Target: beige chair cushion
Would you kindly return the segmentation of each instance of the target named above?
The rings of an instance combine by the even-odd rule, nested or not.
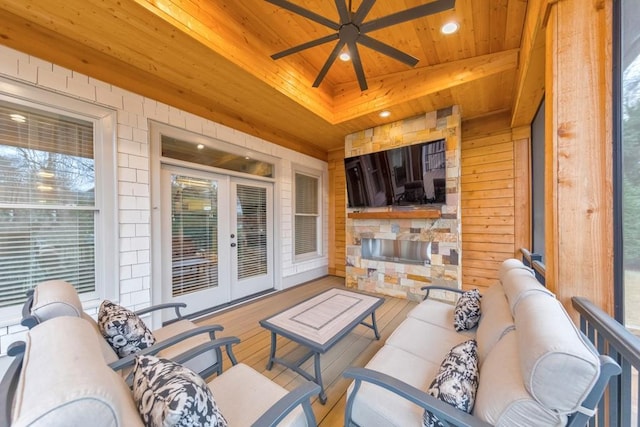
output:
[[[210,341],[210,334],[201,334],[182,341],[160,352],[159,357],[171,359],[199,345]],[[184,319],[170,324],[154,331],[153,332],[157,343],[191,329],[194,329],[196,326],[192,321]],[[215,364],[217,360],[217,356],[215,351],[211,350],[200,355],[184,363],[185,366],[197,373],[201,372]]]
[[[143,426],[135,407],[129,390],[121,378],[104,363],[99,347],[98,338],[87,322],[79,318],[66,316],[51,319],[35,327],[27,333],[27,342],[24,361],[12,414],[14,427],[57,427],[80,426],[103,427],[134,427]],[[64,341],[63,336],[72,338]]]
[[[546,427],[566,425],[566,417],[557,415],[546,409],[529,394],[523,384],[518,347],[517,329],[509,332],[498,342],[488,355],[480,371],[480,379],[474,407],[472,414],[498,427],[512,427],[516,426],[539,427]]]
[[[87,314],[83,312],[81,317],[89,323],[98,338],[99,346],[104,359],[106,364],[110,364],[120,359],[113,349],[104,338],[101,333],[98,326],[97,322],[93,318]]]
[[[497,284],[488,288],[483,295],[481,301],[481,318],[476,333],[476,338],[478,346],[478,352],[480,367],[488,354],[498,341],[509,331],[515,327],[514,321],[505,295],[501,285]]]
[[[215,377],[208,385],[219,408],[230,426],[250,426],[265,412],[282,397],[286,395],[288,391],[247,365],[240,363],[227,370],[220,376]],[[302,407],[297,407],[278,424],[279,427],[303,427],[307,425]]]
[[[522,300],[516,307],[515,322],[518,333],[521,369],[525,387],[534,398],[549,409],[559,413],[570,413],[576,411],[597,380],[600,372],[599,358],[592,349],[584,341],[582,336],[560,303],[546,295],[538,293]]]
[[[49,319],[60,316],[71,316],[80,317],[83,311],[82,305],[76,290],[71,284],[61,280],[53,280],[39,283],[34,290],[31,312],[34,317],[41,323]]]
[[[512,315],[515,313],[515,309],[519,302],[528,296],[538,293],[555,298],[554,294],[546,288],[533,276],[528,271],[521,269],[512,269],[505,273],[502,285],[509,304]]]

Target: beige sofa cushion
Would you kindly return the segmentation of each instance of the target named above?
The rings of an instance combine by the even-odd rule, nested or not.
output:
[[[559,302],[543,294],[538,293],[522,300],[516,307],[515,322],[519,338],[519,349],[521,360],[521,368],[525,386],[531,395],[542,404],[554,411],[561,413],[570,413],[576,411],[597,380],[600,372],[599,358],[590,346],[585,343],[581,334]]]
[[[424,409],[391,392],[373,384],[363,382],[357,393],[353,406],[352,419],[358,426],[375,427],[394,427],[421,426],[423,418]],[[442,360],[435,363],[428,362],[404,350],[388,345],[384,345],[367,364],[367,368],[387,374],[426,392],[437,373]],[[353,382],[347,390],[347,395],[351,394],[353,387]],[[444,350],[444,354],[448,353],[448,348]]]
[[[515,326],[514,322],[506,296],[501,285],[497,284],[487,289],[483,295],[481,302],[481,318],[477,328],[476,337],[478,348],[478,354],[480,366],[481,366],[488,354],[495,345],[508,331],[512,330]]]
[[[531,427],[547,427],[564,425],[567,417],[554,414],[545,408],[528,393],[523,384],[518,346],[517,329],[509,332],[498,342],[488,355],[481,369],[479,385],[476,396],[476,401],[472,414],[498,427],[526,426]]]
[[[464,333],[457,333],[451,329],[443,328],[408,316],[394,331],[386,341],[386,345],[395,347],[408,352],[422,359],[439,365],[452,347],[475,337],[471,330]]]
[[[511,258],[503,261],[500,266],[498,271],[498,275],[500,282],[504,282],[504,277],[507,272],[514,269],[520,269],[528,272],[531,276],[535,277],[535,274],[532,268],[525,266],[519,259]]]
[[[60,316],[71,316],[80,317],[83,312],[83,308],[76,290],[72,285],[67,282],[60,280],[53,280],[39,283],[34,290],[31,314],[41,323],[49,319]]]
[[[522,300],[528,296],[538,293],[555,298],[554,294],[546,288],[533,276],[528,271],[521,269],[512,269],[505,273],[502,285],[509,304],[512,315],[514,315],[516,307],[519,303]]]
[[[220,376],[215,377],[208,385],[221,412],[227,420],[229,426],[250,426],[270,407],[286,394],[287,390],[275,383],[245,364],[240,363],[227,370]],[[307,426],[303,408],[297,407],[278,424],[279,427],[303,427]]]
[[[407,317],[418,319],[424,322],[433,324],[453,331],[455,330],[453,324],[455,304],[449,303],[429,298],[423,301],[411,310],[407,315]]]
[[[80,426],[103,427],[134,427],[143,426],[131,397],[130,392],[121,378],[104,363],[99,347],[98,338],[87,322],[79,318],[65,316],[51,319],[36,326],[27,333],[27,342],[24,361],[12,414],[14,427],[57,427]],[[64,331],[64,336],[74,337],[69,340],[61,340],[60,331]]]

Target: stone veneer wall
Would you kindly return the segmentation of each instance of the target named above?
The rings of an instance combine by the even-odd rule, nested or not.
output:
[[[441,206],[441,219],[355,219],[346,217],[346,287],[414,300],[421,300],[423,293],[420,288],[426,285],[441,285],[461,288],[460,196],[460,186],[461,121],[458,106],[453,106],[416,117],[372,128],[346,136],[345,144],[345,157],[349,157],[406,145],[442,139],[446,139],[446,204]],[[432,241],[431,265],[420,265],[362,259],[360,243],[362,238],[426,241]],[[392,207],[382,208],[368,208],[366,212],[393,211]],[[353,210],[347,209],[347,214]]]

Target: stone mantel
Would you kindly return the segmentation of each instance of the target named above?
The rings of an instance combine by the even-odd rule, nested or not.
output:
[[[354,212],[348,213],[348,218],[353,219],[425,219],[423,218],[432,219],[436,219],[441,217],[442,215],[440,210],[409,210],[407,211],[398,211]]]

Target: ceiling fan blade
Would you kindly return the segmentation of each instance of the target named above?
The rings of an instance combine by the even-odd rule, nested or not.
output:
[[[359,26],[364,20],[367,15],[373,6],[376,0],[363,0],[356,12],[354,16],[352,21],[355,25]]]
[[[340,19],[341,24],[345,24],[350,22],[351,20],[350,11],[347,9],[346,0],[335,0],[336,9],[337,9]]]
[[[357,46],[355,42],[350,42],[352,43],[348,43],[348,47],[353,65],[358,81],[361,91],[364,91],[368,89],[368,86],[366,80],[359,53]]]
[[[406,64],[413,67],[418,63],[418,59],[395,48],[389,45],[372,38],[366,35],[361,34],[358,40],[359,43],[365,46],[375,50],[383,54]]]
[[[346,43],[340,40],[336,45],[322,68],[319,73],[317,77],[311,87],[318,87],[326,75],[331,66],[334,62],[340,52],[345,44]]]
[[[281,7],[315,22],[335,30],[338,31],[341,25],[313,12],[301,7],[286,0],[265,0],[268,2],[277,6]]]
[[[389,15],[364,23],[360,27],[361,33],[372,31],[425,16],[451,9],[455,6],[455,0],[437,0],[430,3],[422,5]]]
[[[303,50],[323,44],[335,40],[339,38],[338,33],[334,33],[315,40],[310,41],[290,48],[280,52],[271,55],[271,58],[275,60]]]

